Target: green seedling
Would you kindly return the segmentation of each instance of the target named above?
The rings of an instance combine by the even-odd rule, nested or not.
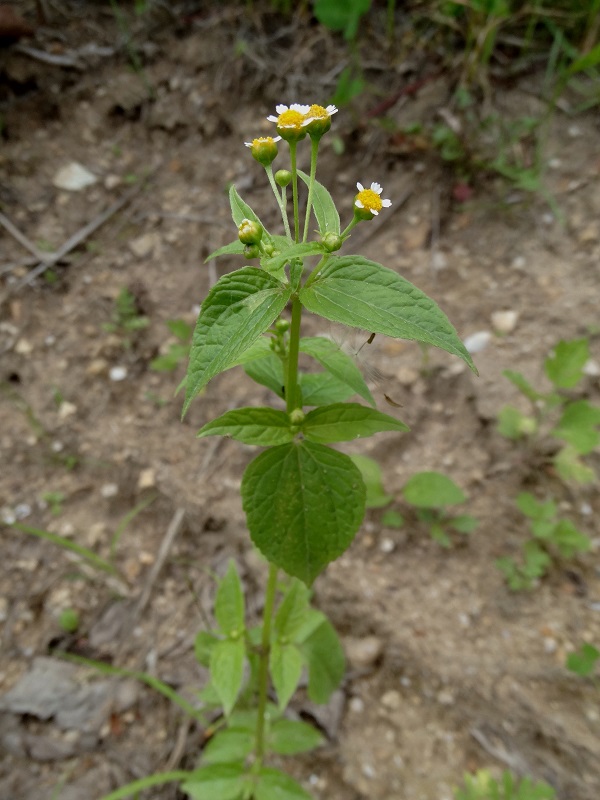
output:
[[[587,338],[558,342],[553,352],[546,360],[544,366],[546,376],[553,385],[553,390],[542,392],[533,387],[521,373],[508,370],[503,373],[530,403],[530,413],[524,413],[512,406],[503,406],[498,417],[498,430],[504,437],[518,441],[539,441],[546,436],[552,437],[562,445],[553,458],[553,467],[564,481],[584,484],[593,482],[596,477],[594,469],[582,460],[600,445],[600,408],[585,399],[572,399],[570,393],[579,386],[584,374],[584,367],[589,358],[589,343]]]
[[[42,495],[41,499],[46,503],[47,503],[50,509],[50,513],[54,516],[58,516],[62,513],[65,496],[62,492],[47,492]]]
[[[148,327],[150,320],[140,313],[136,299],[132,292],[127,288],[123,288],[120,292],[116,299],[111,321],[103,326],[105,331],[115,334],[121,338],[123,347],[127,349],[131,347],[136,334]]]
[[[591,545],[589,537],[579,531],[570,520],[557,518],[557,505],[552,501],[540,502],[532,494],[525,492],[518,495],[516,503],[518,508],[530,521],[531,538],[522,545],[522,562],[518,563],[510,557],[504,557],[497,560],[496,564],[504,575],[510,589],[515,591],[533,588],[538,580],[544,576],[556,559],[569,559],[590,549]]]
[[[600,650],[594,646],[588,643],[583,643],[578,650],[569,654],[566,660],[566,667],[572,672],[582,677],[589,677],[593,675],[597,665],[600,660]]]
[[[180,363],[188,359],[193,328],[182,319],[168,320],[166,324],[171,333],[177,341],[169,343],[167,351],[150,362],[150,369],[159,372],[166,372],[173,371],[178,367]]]
[[[80,622],[80,617],[78,612],[72,608],[62,610],[59,616],[59,625],[63,631],[70,634],[74,633],[78,630]]]
[[[466,501],[466,496],[460,488],[448,477],[438,472],[426,471],[413,475],[403,487],[402,494],[405,501],[416,509],[418,519],[428,527],[431,537],[445,547],[450,547],[452,542],[448,533],[449,529],[462,534],[470,534],[477,527],[477,520],[468,514],[453,515],[449,509]]]
[[[556,796],[555,790],[547,784],[542,782],[536,782],[528,777],[517,779],[508,771],[504,771],[499,782],[494,778],[488,770],[480,770],[474,775],[464,774],[464,786],[455,791],[455,800],[555,800]]]
[[[226,436],[264,450],[246,466],[240,489],[251,541],[269,563],[262,617],[258,624],[248,618],[244,589],[233,563],[219,582],[214,603],[215,629],[201,632],[196,640],[196,658],[210,669],[210,682],[199,695],[202,704],[222,710],[223,727],[202,753],[199,767],[182,779],[181,773],[146,778],[104,798],[112,800],[159,782],[177,781],[187,797],[229,800],[300,800],[311,797],[299,783],[269,763],[270,757],[305,752],[322,742],[319,733],[284,716],[304,672],[308,674],[308,696],[316,702],[326,702],[343,677],[343,653],[330,621],[310,605],[310,586],[330,562],[341,556],[354,540],[365,514],[367,491],[359,466],[336,445],[380,433],[402,434],[408,427],[397,418],[379,411],[356,362],[328,338],[302,335],[302,318],[307,312],[330,322],[436,346],[464,360],[476,372],[475,367],[458,334],[434,301],[395,272],[360,255],[339,254],[354,227],[385,214],[392,201],[382,198],[382,187],[374,182],[367,188],[358,183],[344,227],[329,191],[316,178],[320,140],[331,128],[335,106],[279,105],[268,119],[276,125],[277,137],[261,136],[246,143],[252,156],[264,168],[281,220],[281,232],[270,232],[260,220],[271,216],[268,208],[260,207],[260,215],[231,187],[228,195],[237,238],[208,257],[239,255],[244,266],[221,277],[204,299],[193,335],[185,387],[184,415],[213,377],[240,365],[251,379],[273,391],[273,406],[233,408],[203,425],[197,436]],[[298,168],[299,145],[310,141],[308,173]],[[289,157],[283,169],[272,172],[281,139]],[[299,369],[300,352],[309,368]],[[299,201],[305,186],[305,204]]]

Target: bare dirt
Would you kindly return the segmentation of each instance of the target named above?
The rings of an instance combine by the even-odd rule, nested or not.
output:
[[[1,212],[45,257],[119,201],[106,222],[34,280],[27,277],[39,262],[4,225],[0,230],[0,382],[0,503],[4,518],[59,534],[115,562],[120,578],[108,576],[51,543],[7,527],[2,527],[0,692],[3,698],[33,670],[37,678],[21,706],[0,712],[0,800],[94,800],[119,785],[154,771],[194,766],[204,734],[157,694],[134,682],[109,683],[86,669],[62,665],[53,684],[53,662],[39,661],[56,647],[155,675],[191,698],[206,677],[193,658],[193,637],[207,622],[214,580],[233,556],[242,573],[252,608],[259,612],[264,566],[251,548],[239,499],[240,477],[257,450],[231,441],[194,439],[199,426],[230,407],[269,403],[268,393],[234,369],[213,381],[182,423],[176,390],[186,367],[158,374],[149,363],[173,341],[165,323],[178,318],[193,324],[200,302],[219,275],[241,264],[230,258],[205,266],[207,253],[234,238],[225,189],[232,182],[268,224],[277,225],[266,180],[242,143],[270,130],[265,118],[279,101],[324,102],[348,57],[341,41],[301,18],[285,22],[265,9],[249,13],[240,5],[209,3],[185,13],[128,18],[143,71],[135,71],[110,8],[57,2],[48,25],[38,30],[38,48],[76,60],[75,66],[48,65],[18,51],[1,51],[3,140],[0,152]],[[396,497],[411,474],[429,468],[449,474],[469,495],[468,509],[480,522],[475,533],[444,550],[414,521],[399,530],[383,528],[378,511],[370,511],[352,547],[316,581],[316,603],[330,616],[349,650],[349,671],[342,691],[317,718],[330,737],[327,746],[291,768],[318,799],[449,800],[464,771],[507,768],[552,783],[560,800],[596,800],[600,795],[600,696],[597,685],[565,670],[565,656],[583,642],[600,643],[599,486],[568,487],[559,481],[544,453],[516,447],[498,435],[494,421],[502,404],[520,402],[501,370],[513,367],[543,385],[542,363],[557,340],[590,335],[594,361],[599,362],[598,309],[600,238],[600,128],[597,115],[554,115],[547,129],[545,183],[561,215],[557,216],[540,196],[522,197],[498,182],[482,178],[466,205],[452,199],[457,179],[431,148],[404,148],[366,112],[405,83],[404,71],[425,75],[424,57],[386,46],[376,29],[366,31],[368,91],[334,119],[344,155],[324,146],[320,177],[349,216],[356,181],[380,181],[394,204],[388,215],[358,229],[352,247],[400,272],[437,300],[463,337],[490,330],[489,345],[476,356],[479,379],[446,354],[433,352],[426,372],[418,346],[376,338],[367,355],[385,377],[384,391],[403,406],[392,412],[377,387],[381,408],[406,420],[412,430],[345,448],[373,456],[383,467],[386,490]],[[591,553],[555,567],[534,591],[511,594],[494,564],[496,557],[516,553],[528,530],[513,500],[524,489],[559,501],[561,510],[594,540]],[[449,103],[453,83],[439,73],[387,112],[399,128],[415,121],[430,124]],[[528,75],[495,96],[496,108],[508,118],[540,109],[538,75]],[[122,288],[130,289],[149,327],[128,336],[105,328]],[[98,180],[77,193],[55,188],[56,172],[74,160]],[[490,315],[508,309],[519,315],[513,331],[495,334]],[[57,619],[65,608],[75,608],[82,618],[77,634],[64,634]],[[583,384],[582,394],[598,402],[600,383],[592,373]],[[146,793],[156,799],[178,797],[172,785]],[[124,516],[147,501],[122,531]],[[43,709],[34,705],[47,683]]]

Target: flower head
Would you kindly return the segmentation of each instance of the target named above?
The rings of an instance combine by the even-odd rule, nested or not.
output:
[[[276,106],[277,116],[271,115],[266,118],[270,121],[276,123],[277,132],[281,137],[287,141],[298,141],[305,137],[306,133],[305,126],[305,118],[310,109],[309,105],[293,104],[290,106],[280,104]]]
[[[365,189],[361,183],[357,183],[357,187],[359,191],[354,200],[354,213],[359,219],[368,220],[378,215],[379,211],[383,208],[391,207],[392,203],[389,199],[381,199],[382,187],[377,183],[373,181],[369,189]]]
[[[243,219],[238,228],[238,237],[241,242],[246,245],[258,245],[262,237],[263,231],[262,225],[252,220]]]
[[[265,167],[270,165],[276,157],[278,153],[278,149],[276,143],[281,140],[281,136],[275,137],[259,137],[254,139],[250,142],[245,142],[245,145],[251,149],[252,156]]]
[[[311,105],[305,116],[304,126],[309,135],[313,138],[320,139],[331,127],[331,116],[338,111],[336,105],[328,105],[326,108],[318,105]]]

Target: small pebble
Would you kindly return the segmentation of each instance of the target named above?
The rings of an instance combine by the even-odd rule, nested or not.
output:
[[[141,490],[154,487],[156,484],[156,475],[155,470],[151,468],[148,468],[141,471],[138,480],[138,489]]]
[[[579,509],[581,514],[585,516],[590,516],[593,512],[593,510],[590,504],[586,502],[582,502]]]
[[[20,355],[29,355],[33,350],[33,344],[29,341],[25,339],[19,339],[16,344],[14,348],[15,352]]]
[[[526,259],[522,256],[517,256],[512,261],[511,265],[514,269],[523,270],[526,266]]]
[[[551,654],[555,652],[558,646],[557,642],[554,638],[550,637],[544,637],[544,650],[547,654]]]
[[[58,415],[60,419],[65,419],[77,413],[77,407],[72,403],[67,401],[63,401],[60,405],[58,411]]]
[[[519,317],[518,312],[511,310],[504,311],[498,311],[491,314],[491,322],[493,327],[497,333],[508,334],[514,331]]]
[[[389,538],[383,538],[380,543],[379,548],[382,553],[388,554],[394,551],[396,546],[394,541]]]
[[[590,377],[596,377],[600,376],[600,364],[596,361],[590,358],[584,365],[583,369],[583,373]]]
[[[108,499],[116,496],[119,492],[119,488],[117,484],[113,483],[109,483],[102,486],[100,491],[103,498]]]
[[[27,503],[21,503],[17,504],[14,510],[14,513],[17,520],[21,520],[26,518],[30,515],[32,511],[31,506]]]
[[[453,705],[455,701],[454,695],[450,690],[444,689],[439,692],[437,696],[437,701],[442,705],[446,706]]]
[[[116,382],[123,381],[127,376],[128,372],[126,366],[115,366],[110,369],[109,374],[110,380]]]
[[[365,707],[364,702],[361,697],[352,697],[349,703],[349,709],[354,713],[358,714],[363,712]]]
[[[355,668],[364,668],[373,666],[383,653],[383,644],[382,640],[375,636],[367,636],[362,638],[348,637],[344,640],[345,651],[349,662]]]
[[[57,188],[69,191],[79,191],[97,182],[97,177],[80,164],[76,162],[71,163],[59,169],[54,176],[52,180],[53,185]]]
[[[475,354],[483,351],[489,343],[493,335],[489,331],[483,330],[484,331],[479,331],[467,337],[464,341],[464,346],[470,354]]]
[[[402,699],[400,693],[396,690],[389,690],[383,694],[380,701],[381,705],[391,710],[397,710],[401,705]]]
[[[446,255],[442,252],[436,251],[433,256],[432,261],[432,268],[436,271],[441,271],[447,268],[448,264],[448,260]]]

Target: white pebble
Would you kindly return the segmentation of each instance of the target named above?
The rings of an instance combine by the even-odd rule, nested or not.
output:
[[[514,331],[518,320],[519,314],[513,310],[505,310],[492,313],[491,318],[492,325],[497,332],[503,334],[508,334]]]
[[[556,651],[558,646],[557,642],[554,638],[550,637],[544,637],[544,650],[547,654],[551,654]]]
[[[19,520],[25,519],[26,517],[30,516],[32,510],[30,505],[26,503],[20,503],[15,507],[14,511],[16,519]]]
[[[352,712],[358,714],[364,712],[364,701],[359,697],[353,697],[349,703],[349,707]]]
[[[590,359],[583,365],[583,370],[584,374],[590,377],[596,377],[600,376],[600,365],[596,360]]]
[[[112,498],[118,494],[119,488],[117,484],[113,483],[109,483],[102,486],[100,492],[101,490],[101,496],[106,499]]]
[[[109,372],[109,376],[112,381],[117,382],[124,380],[127,376],[127,368],[124,366],[116,366],[111,368]]]
[[[392,553],[394,551],[396,546],[394,541],[389,538],[385,538],[381,540],[379,547],[380,551],[386,554]]]
[[[389,709],[394,710],[399,708],[401,704],[401,696],[399,692],[395,690],[389,690],[383,694],[380,701],[383,706]]]
[[[493,335],[488,331],[482,330],[484,331],[479,331],[467,337],[464,341],[464,346],[470,354],[475,354],[483,351],[487,347]]]
[[[55,187],[68,191],[79,191],[97,182],[97,177],[80,164],[76,162],[71,163],[59,169],[55,175],[52,181]]]
[[[593,510],[590,504],[586,502],[582,502],[579,509],[581,514],[585,516],[589,516],[592,514]]]
[[[526,264],[526,259],[522,256],[516,256],[513,260],[511,266],[516,269],[520,270],[525,268]]]

